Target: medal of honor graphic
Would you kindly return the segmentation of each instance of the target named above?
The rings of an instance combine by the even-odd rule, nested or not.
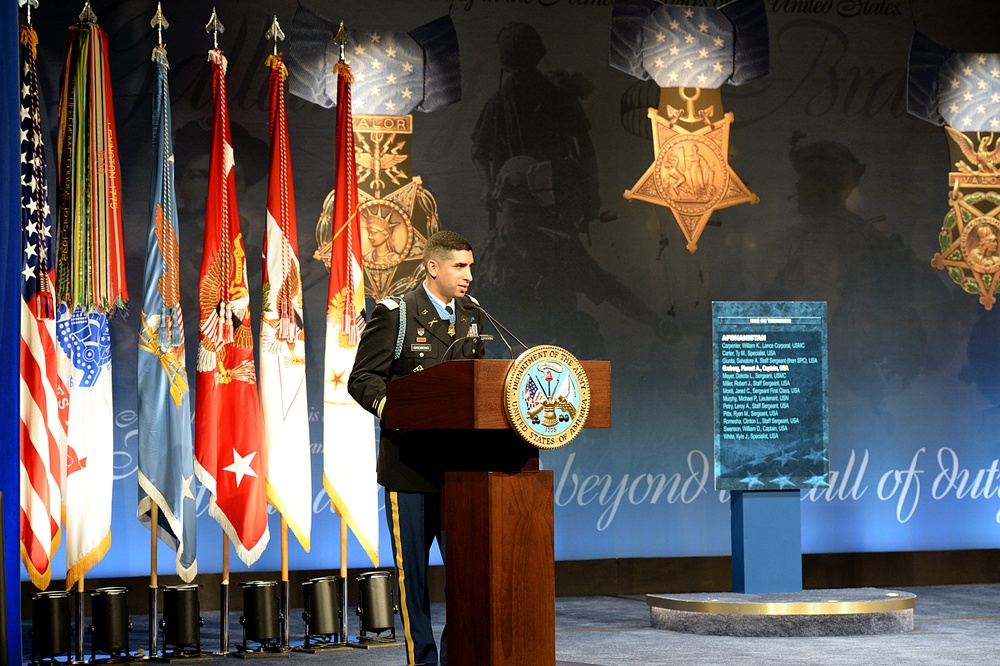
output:
[[[1000,53],[958,52],[935,42],[918,31],[911,44],[907,88],[907,109],[910,114],[944,128],[948,141],[952,168],[948,175],[948,211],[945,216],[938,237],[939,250],[930,261],[933,267],[947,272],[950,278],[966,292],[977,296],[986,310],[993,308],[1000,269],[1000,137],[995,134],[1000,128]]]
[[[411,176],[409,166],[409,137],[412,132],[412,116],[383,116],[361,115],[354,117],[354,126],[358,179],[359,213],[362,232],[362,263],[366,278],[366,290],[377,300],[404,293],[416,286],[423,277],[421,258],[426,239],[441,228],[433,193],[423,187],[421,176]],[[332,242],[332,213],[336,192],[331,192],[326,199],[316,229],[318,249],[313,256],[329,265]]]
[[[660,88],[658,109],[649,108],[654,156],[652,163],[631,189],[623,191],[626,201],[636,199],[670,208],[686,239],[688,252],[695,253],[700,236],[714,211],[744,203],[756,204],[760,199],[747,188],[729,164],[729,138],[734,115],[722,110],[721,85],[741,85],[768,74],[769,53],[766,8],[761,0],[737,0],[718,8],[652,3],[647,5],[616,3],[612,9],[609,64],[641,80],[651,80]]]
[[[441,228],[437,202],[411,164],[410,143],[414,128],[412,111],[433,112],[461,100],[460,66],[457,36],[451,17],[444,16],[406,32],[367,30],[346,30],[347,57],[353,70],[353,119],[365,292],[377,301],[409,291],[424,278],[421,261],[426,239]],[[333,22],[307,8],[297,8],[289,60],[294,75],[289,84],[289,92],[327,108],[336,104],[336,80],[327,63],[329,41],[337,30]],[[329,265],[333,234],[332,210],[336,192],[329,193],[316,226],[317,250],[313,257]]]
[[[940,270],[946,270],[950,278],[968,293],[978,295],[981,304],[988,310],[994,305],[1000,264],[1000,218],[1000,168],[1000,140],[991,132],[977,134],[975,143],[968,135],[946,126],[953,157],[957,152],[965,158],[954,162],[956,170],[949,173],[950,195],[950,210],[945,216],[939,235],[939,252],[931,259],[931,265]]]
[[[650,108],[648,112],[652,124],[654,160],[632,189],[626,190],[623,195],[626,200],[638,199],[670,208],[687,241],[687,249],[694,254],[702,231],[715,210],[744,203],[756,204],[760,199],[745,186],[728,163],[729,131],[734,118],[732,113],[723,114],[720,120],[713,122],[714,105],[695,112],[695,103],[701,94],[701,89],[681,89],[677,92],[687,103],[684,111],[667,106],[669,118],[662,118],[656,109]],[[685,129],[685,124],[696,129]]]

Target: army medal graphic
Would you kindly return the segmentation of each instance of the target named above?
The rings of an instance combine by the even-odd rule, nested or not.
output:
[[[714,107],[710,106],[695,113],[694,103],[701,95],[700,89],[679,89],[679,93],[687,102],[687,112],[668,105],[668,118],[661,117],[657,110],[649,108],[655,157],[653,162],[632,189],[626,190],[623,195],[626,200],[638,199],[670,208],[686,239],[689,252],[694,253],[704,227],[715,210],[744,203],[756,204],[760,199],[748,189],[728,164],[729,135],[734,114],[727,113],[718,121],[712,122]],[[681,123],[700,126],[692,131],[684,128]]]
[[[747,188],[729,164],[729,137],[734,115],[722,110],[721,85],[743,85],[768,73],[769,54],[766,6],[759,0],[736,0],[718,8],[653,3],[612,11],[609,65],[644,81],[650,79],[660,87],[659,108],[649,108],[654,154],[653,162],[632,188],[623,191],[626,201],[635,199],[669,207],[685,237],[688,251],[694,253],[704,228],[715,210],[745,203],[756,204],[760,199]]]
[[[589,412],[591,390],[589,380],[579,361],[565,349],[550,345],[542,345],[528,349],[516,359],[509,369],[505,381],[504,395],[505,413],[512,428],[525,442],[539,449],[559,448],[573,440],[583,428]]]
[[[946,126],[953,154],[960,153],[964,158],[955,162],[956,171],[949,173],[950,197],[950,210],[945,216],[939,236],[940,251],[931,259],[931,265],[940,270],[946,270],[950,278],[968,293],[978,295],[980,303],[989,311],[996,300],[995,294],[1000,266],[1000,220],[998,216],[1000,209],[1000,138],[991,133],[977,133],[975,144],[968,135]]]
[[[355,115],[353,119],[354,124],[362,250],[362,264],[366,279],[366,293],[378,300],[407,292],[417,285],[423,277],[422,257],[426,239],[440,229],[437,205],[432,193],[423,187],[422,178],[409,174],[409,138],[412,133],[412,116]],[[316,229],[318,249],[313,256],[329,266],[332,243],[332,219],[335,191],[326,197]]]

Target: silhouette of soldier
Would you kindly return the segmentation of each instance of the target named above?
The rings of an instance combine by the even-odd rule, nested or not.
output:
[[[674,324],[660,317],[645,301],[634,294],[611,273],[600,266],[584,246],[579,236],[598,215],[599,205],[596,158],[589,134],[590,126],[580,102],[590,92],[589,83],[562,73],[546,76],[536,68],[546,51],[538,33],[526,23],[510,23],[501,29],[497,37],[502,74],[500,88],[483,106],[473,137],[473,157],[484,180],[484,200],[490,213],[490,229],[480,261],[480,286],[477,291],[501,319],[516,321],[527,343],[557,344],[588,358],[605,358],[606,353],[597,320],[577,308],[577,295],[585,295],[593,304],[610,303],[629,317],[662,334],[673,332]],[[541,293],[541,303],[525,304],[523,294]]]
[[[580,76],[557,72],[547,76],[536,68],[546,51],[540,36],[529,24],[514,22],[502,27],[497,36],[501,70],[500,86],[481,110],[473,135],[473,159],[479,169],[484,185],[484,202],[492,212],[500,204],[491,197],[499,170],[514,156],[527,156],[537,161],[551,163],[552,178],[560,199],[555,203],[566,232],[584,231],[587,224],[598,216],[600,203],[595,152],[590,137],[590,124],[580,102],[592,92],[592,85]]]
[[[796,132],[790,137],[790,158],[797,175],[795,200],[803,221],[792,226],[772,247],[764,265],[778,267],[772,281],[763,285],[763,297],[768,300],[815,300],[828,302],[829,355],[831,375],[857,395],[878,401],[907,387],[922,371],[941,367],[945,345],[932,344],[930,337],[942,337],[947,325],[937,322],[951,303],[946,291],[925,262],[918,261],[898,235],[886,236],[872,221],[863,219],[847,207],[848,199],[859,184],[866,168],[845,145],[831,141],[817,141],[800,147],[803,134]]]

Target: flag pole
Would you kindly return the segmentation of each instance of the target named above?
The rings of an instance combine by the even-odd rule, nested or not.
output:
[[[347,644],[347,596],[348,592],[347,577],[348,525],[342,512],[338,510],[338,514],[340,518],[340,543],[341,609],[341,641]],[[346,48],[348,39],[343,20],[341,20],[338,31],[333,40],[339,46],[339,63],[346,63]],[[331,253],[331,272],[333,269],[333,258]],[[347,127],[346,131],[351,132],[353,128]],[[338,99],[338,105],[344,102]],[[351,145],[346,143],[343,145]]]
[[[282,649],[289,649],[289,639],[290,627],[288,555],[288,529],[287,522],[283,514],[280,519],[281,563],[280,597],[282,620],[281,618],[280,645]]]
[[[347,563],[348,526],[347,521],[342,514],[338,513],[340,520],[340,566],[341,588],[340,600],[341,634],[341,643],[347,644],[348,640],[347,601],[348,592],[347,575],[348,570]]]
[[[158,585],[157,568],[157,531],[159,507],[157,503],[151,499],[150,522],[150,576],[148,613],[149,658],[157,657],[157,632],[156,628],[157,606],[157,589]],[[166,26],[166,22],[162,12],[162,6],[158,1],[156,13],[151,22],[151,27],[156,27],[158,35],[158,46],[163,47],[162,32]]]
[[[81,663],[85,661],[84,648],[84,632],[83,628],[84,622],[84,576],[81,575],[77,582],[76,590],[77,594],[76,615],[76,662]]]
[[[151,502],[150,519],[150,532],[151,536],[150,549],[150,573],[148,618],[149,650],[148,654],[150,658],[156,657],[158,652],[156,620],[158,614],[157,609],[157,590],[158,586],[157,567],[157,528],[159,507],[155,502]]]
[[[229,549],[230,542],[228,534],[223,531],[223,549],[222,580],[220,586],[220,639],[221,653],[226,655],[229,651]]]

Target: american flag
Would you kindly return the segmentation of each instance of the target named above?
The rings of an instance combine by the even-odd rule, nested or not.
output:
[[[530,408],[540,404],[544,397],[534,378],[529,376],[524,392],[524,397],[527,408]]]
[[[55,258],[54,238],[47,195],[47,178],[43,147],[35,53],[37,36],[30,24],[21,27],[22,54],[20,71],[21,89],[20,133],[21,145],[21,226],[22,248],[20,379],[20,525],[21,555],[31,582],[40,589],[46,589],[51,580],[51,562],[60,540],[61,464],[64,460],[68,417],[68,391],[58,372],[53,286]]]
[[[947,124],[958,131],[1000,131],[1000,53],[954,53],[942,65],[938,74],[938,107]]]

